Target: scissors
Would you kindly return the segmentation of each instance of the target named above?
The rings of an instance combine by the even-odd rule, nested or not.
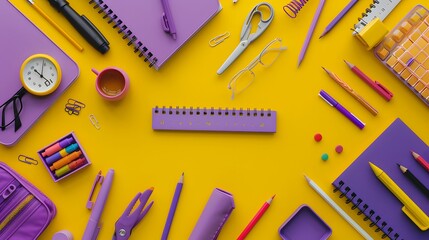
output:
[[[143,209],[153,191],[153,188],[150,188],[143,193],[139,192],[133,199],[123,213],[120,218],[116,221],[115,226],[115,232],[112,239],[115,240],[125,240],[130,238],[131,232],[134,227],[140,222],[150,209],[153,205],[153,201],[149,203],[149,205],[144,209]],[[137,201],[137,200],[141,200],[138,206],[130,215],[130,213]]]
[[[265,31],[272,21],[274,17],[274,11],[273,6],[266,2],[263,2],[256,5],[251,11],[248,15],[246,19],[242,28],[240,39],[240,43],[238,45],[235,49],[218,70],[216,74],[222,74],[238,57],[248,46],[252,42],[257,38]],[[253,18],[256,14],[260,14],[260,20],[257,27],[256,32],[250,34],[251,28],[252,30],[251,22]],[[264,19],[262,10],[264,7],[268,7],[270,15],[265,19]]]

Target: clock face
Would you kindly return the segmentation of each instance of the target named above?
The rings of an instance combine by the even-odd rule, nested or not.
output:
[[[31,56],[25,60],[21,67],[20,77],[22,84],[27,91],[35,95],[46,95],[51,93],[58,87],[61,80],[61,70],[56,60],[49,56],[44,54],[37,54]]]

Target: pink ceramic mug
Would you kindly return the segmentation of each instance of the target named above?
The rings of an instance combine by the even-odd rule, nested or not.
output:
[[[130,82],[129,78],[126,73],[122,70],[118,68],[114,67],[108,67],[103,70],[99,72],[98,70],[92,69],[93,72],[97,75],[96,80],[96,89],[98,92],[104,99],[112,101],[116,101],[121,99],[125,96],[129,89]]]

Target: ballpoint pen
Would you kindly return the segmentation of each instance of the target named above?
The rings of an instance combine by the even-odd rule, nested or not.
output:
[[[421,230],[425,230],[429,229],[429,218],[422,209],[418,207],[416,203],[388,176],[384,171],[375,165],[373,163],[369,162],[371,168],[376,176],[390,191],[390,192],[394,194],[403,205],[402,210]]]
[[[245,238],[252,229],[263,215],[267,210],[270,206],[275,196],[275,195],[273,196],[267,200],[256,214],[245,228],[242,232],[237,239],[237,240],[241,240],[245,239]]]
[[[414,159],[428,172],[429,172],[429,163],[422,157],[417,153],[413,151],[411,151],[411,153]]]
[[[351,95],[362,105],[375,116],[376,115],[378,114],[378,111],[373,107],[359,95],[348,85],[343,81],[335,74],[323,67],[322,67],[328,74],[330,77],[332,79],[338,84]]]
[[[303,47],[301,49],[298,60],[298,68],[301,63],[305,55],[310,41],[314,31],[316,25],[320,16],[322,10],[325,3],[325,0],[320,0],[318,7],[314,16],[311,24],[306,36]]]
[[[351,0],[347,6],[332,20],[325,29],[324,31],[319,38],[321,38],[329,32],[342,18],[358,1],[359,0]]]
[[[322,89],[319,93],[319,96],[323,99],[330,105],[335,108],[346,117],[355,124],[358,128],[363,129],[365,125],[365,123],[364,123],[350,112],[337,102],[336,100],[323,90]]]
[[[59,12],[61,12],[79,33],[96,49],[103,54],[109,50],[109,43],[105,37],[101,33],[90,21],[90,20],[83,15],[79,15],[74,9],[70,7],[69,3],[65,0],[49,0],[50,5],[55,8]]]
[[[175,211],[177,207],[181,192],[183,186],[184,174],[182,173],[178,183],[177,183],[175,191],[168,215],[164,229],[162,235],[161,240],[167,240],[169,232],[173,219],[175,212]]]
[[[344,60],[344,61],[353,72],[366,83],[372,88],[387,101],[390,101],[393,96],[393,93],[391,92],[385,87],[380,83],[372,80],[358,68],[354,65]]]
[[[95,240],[97,237],[100,230],[99,221],[109,194],[113,180],[114,170],[110,168],[104,179],[101,175],[101,171],[97,176],[96,180],[93,185],[91,192],[90,197],[91,198],[94,192],[95,186],[98,182],[102,182],[102,184],[95,203],[91,202],[87,202],[87,208],[92,209],[91,214],[86,227],[83,235],[82,240]]]
[[[169,32],[173,39],[177,39],[176,30],[176,28],[173,19],[170,6],[168,0],[161,0],[162,5],[163,9],[162,22],[162,26],[165,32]]]
[[[334,200],[327,195],[316,183],[307,176],[304,176],[311,188],[313,188],[321,197],[349,223],[354,229],[360,233],[362,237],[363,237],[367,240],[372,240],[373,238],[363,229],[343,210],[340,206],[336,204]]]

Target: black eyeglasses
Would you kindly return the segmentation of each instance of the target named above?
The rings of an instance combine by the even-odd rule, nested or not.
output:
[[[15,133],[22,125],[20,118],[20,114],[22,110],[23,106],[22,102],[22,98],[27,91],[22,87],[13,95],[13,96],[0,106],[2,114],[1,124],[0,128],[3,132],[8,126],[10,126],[13,122],[15,126]],[[12,108],[13,110],[13,115],[11,114],[6,114],[6,112],[10,112],[12,110],[6,110]]]

